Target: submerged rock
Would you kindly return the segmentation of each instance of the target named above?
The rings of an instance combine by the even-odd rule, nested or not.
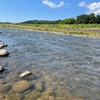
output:
[[[0,49],[0,57],[8,56],[9,54],[9,52],[8,51],[4,49]]]
[[[22,100],[22,95],[20,94],[15,93],[17,94],[8,94],[6,95],[6,99],[4,100]]]
[[[0,85],[0,93],[4,93],[8,92],[11,88],[11,85],[5,84],[7,85]]]
[[[0,94],[0,100],[4,100],[5,96],[2,94]]]
[[[14,44],[10,44],[10,46],[16,46]]]
[[[57,97],[56,100],[66,100],[66,98],[64,97]],[[67,99],[70,100],[74,100],[72,99]]]
[[[14,84],[13,87],[12,87],[14,92],[18,92],[19,93],[23,92],[27,90],[31,87],[30,83],[28,81],[22,80],[23,81],[19,81]]]
[[[57,99],[53,96],[49,96],[49,100],[55,100]],[[62,100],[67,100],[65,99],[59,99]]]
[[[3,72],[4,71],[4,67],[2,66],[0,66],[0,72]]]
[[[40,98],[36,99],[39,100],[43,100]]]
[[[0,49],[5,48],[3,47],[7,47],[7,44],[1,43],[0,44]]]
[[[44,90],[43,83],[42,82],[38,82],[36,85],[36,90],[37,90],[41,92],[45,91]]]
[[[32,73],[28,71],[23,72],[20,76],[20,77],[24,77],[32,75]]]
[[[29,94],[27,95],[26,96],[24,100],[38,100],[36,99],[40,98],[41,94],[40,92],[34,91]]]

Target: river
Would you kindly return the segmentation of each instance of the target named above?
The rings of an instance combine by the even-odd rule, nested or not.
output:
[[[79,37],[70,35],[54,34],[25,30],[16,29],[8,28],[0,28],[0,32],[2,32],[2,34],[0,34],[0,41],[9,45],[4,49],[7,49],[10,53],[11,54],[7,57],[0,57],[0,65],[4,66],[6,70],[2,73],[0,73],[0,86],[9,84],[12,86],[17,82],[23,80],[27,80],[29,83],[34,85],[34,88],[31,88],[27,90],[22,93],[18,93],[14,92],[12,88],[6,91],[1,92],[0,96],[3,95],[3,100],[6,100],[6,98],[8,98],[7,100],[9,100],[10,97],[6,96],[9,94],[13,95],[17,94],[18,95],[18,99],[11,99],[14,100],[33,100],[33,99],[26,99],[27,97],[31,98],[31,93],[35,92],[40,94],[34,99],[34,100],[48,100],[43,97],[44,93],[49,91],[48,95],[45,96],[50,99],[47,99],[49,100],[100,100],[100,39],[98,38]],[[31,71],[33,74],[25,78],[20,78],[20,74],[26,70]],[[37,87],[35,86],[39,83],[43,84],[41,85],[42,91],[38,91]],[[14,44],[16,46],[10,46],[10,44]]]

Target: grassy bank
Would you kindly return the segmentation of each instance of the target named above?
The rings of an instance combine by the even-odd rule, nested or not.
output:
[[[23,29],[34,30],[44,31],[51,32],[59,33],[68,34],[83,35],[87,36],[100,37],[100,24],[66,24],[68,25],[62,24],[0,24],[0,27],[15,28]]]

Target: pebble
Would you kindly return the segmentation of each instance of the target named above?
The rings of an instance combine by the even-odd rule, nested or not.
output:
[[[14,44],[10,44],[10,46],[16,46]]]
[[[27,71],[23,72],[20,76],[20,77],[24,77],[32,75],[33,74],[29,71]]]

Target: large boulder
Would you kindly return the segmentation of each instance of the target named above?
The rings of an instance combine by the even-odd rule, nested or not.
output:
[[[14,92],[21,93],[29,89],[31,86],[29,82],[25,80],[21,80],[23,81],[19,81],[14,84],[12,88]]]
[[[0,57],[7,56],[9,55],[9,52],[8,51],[4,49],[0,49]]]

